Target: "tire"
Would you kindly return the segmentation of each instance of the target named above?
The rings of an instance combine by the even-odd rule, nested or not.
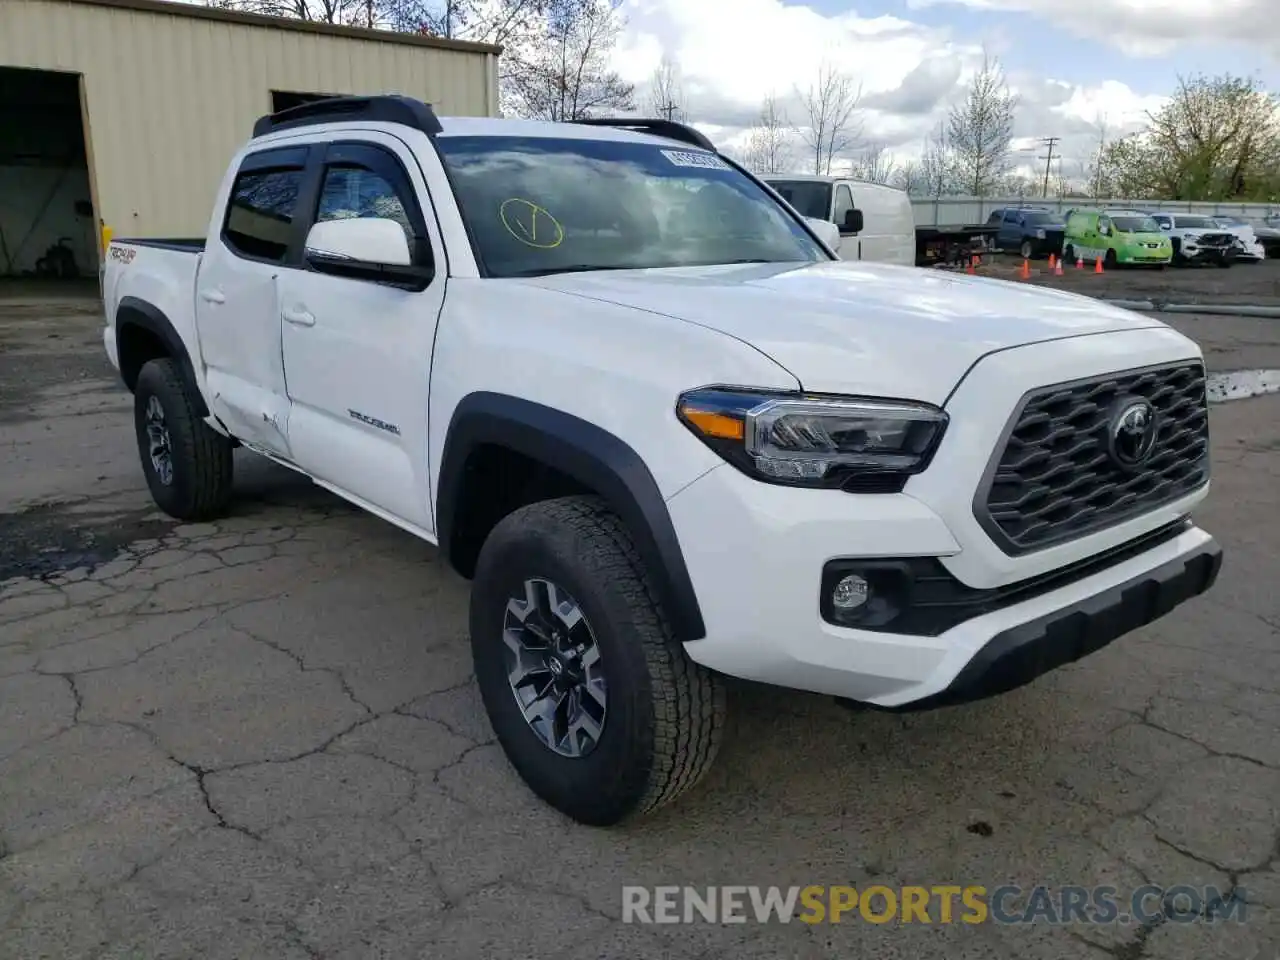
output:
[[[1073,263],[1076,259],[1075,251],[1073,245],[1068,244],[1063,247],[1063,258],[1069,263]]]
[[[1218,262],[1218,266],[1223,269],[1230,268],[1233,264],[1233,260],[1229,257],[1222,257]]]
[[[134,392],[134,409],[136,436],[144,474],[153,499],[162,511],[177,519],[190,522],[214,519],[223,514],[230,500],[233,482],[233,446],[230,440],[210,428],[197,413],[193,397],[176,362],[168,357],[150,361],[141,368]],[[153,426],[159,446],[167,446],[168,468],[164,468],[164,450],[153,450]]]
[[[1034,252],[1034,248],[1030,241],[1024,240],[1020,246],[1019,252],[1021,257],[1027,260],[1032,259]]]
[[[470,603],[470,631],[476,679],[493,729],[510,763],[535,794],[573,820],[593,826],[610,826],[641,816],[677,798],[703,778],[719,751],[726,720],[726,692],[722,678],[691,661],[673,635],[649,577],[621,521],[596,497],[569,497],[526,505],[502,519],[487,538],[477,562]],[[539,736],[517,700],[506,639],[508,628],[518,627],[520,615],[509,610],[510,601],[530,596],[529,581],[550,581],[560,597],[576,603],[587,629],[576,628],[575,643],[594,643],[605,691],[604,712],[594,744],[573,736],[581,755],[565,757]],[[536,689],[553,674],[543,668],[528,689]],[[541,642],[526,632],[519,644]],[[545,620],[563,629],[563,620]],[[590,646],[579,662],[587,663]]]
[[[1104,269],[1112,269],[1116,268],[1118,261],[1117,255],[1113,247],[1106,251],[1103,259]]]

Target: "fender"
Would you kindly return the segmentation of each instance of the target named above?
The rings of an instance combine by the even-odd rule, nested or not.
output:
[[[501,446],[557,469],[601,496],[628,528],[635,546],[654,581],[678,641],[687,642],[705,637],[705,627],[696,595],[665,501],[649,469],[636,451],[614,434],[577,417],[532,401],[490,392],[476,392],[463,397],[451,417],[442,457],[437,504],[437,531],[440,548],[459,575],[470,576],[456,564],[454,523],[465,484],[465,467],[472,451],[483,445]]]
[[[136,383],[136,370],[130,377],[123,362],[124,332],[129,326],[139,327],[153,335],[163,343],[168,354],[178,362],[190,390],[197,414],[202,417],[210,415],[200,390],[191,359],[184,342],[167,316],[153,305],[136,297],[126,296],[121,299],[117,308],[115,323],[117,354],[121,359],[121,376],[132,393]]]

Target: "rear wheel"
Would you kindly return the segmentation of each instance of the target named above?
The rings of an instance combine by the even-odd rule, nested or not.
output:
[[[571,497],[531,504],[515,511],[496,525],[480,552],[471,595],[470,630],[476,678],[487,712],[505,755],[535,794],[572,819],[604,827],[643,814],[675,799],[703,778],[718,752],[725,724],[726,698],[722,679],[691,661],[673,635],[642,563],[621,521],[596,497]]]
[[[1063,257],[1068,262],[1072,262],[1076,260],[1075,248],[1070,244],[1066,244],[1063,249]]]
[[[177,363],[168,357],[150,361],[141,368],[134,392],[135,430],[144,473],[152,497],[162,511],[180,520],[195,521],[215,518],[224,511],[231,497],[233,477],[233,447],[231,441],[211,429],[196,412],[196,404]]]
[[[1034,253],[1034,249],[1032,244],[1029,240],[1025,240],[1021,243],[1020,250],[1020,254],[1023,259],[1031,259]]]

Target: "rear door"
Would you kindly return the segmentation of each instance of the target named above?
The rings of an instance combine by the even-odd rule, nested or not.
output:
[[[313,476],[367,506],[430,533],[434,528],[430,507],[427,434],[428,393],[432,347],[446,283],[446,259],[433,212],[423,207],[429,192],[416,160],[402,142],[391,135],[361,132],[359,138],[329,143],[320,162],[318,199],[306,223],[370,215],[398,221],[412,244],[419,237],[428,237],[437,275],[424,291],[412,291],[380,282],[325,274],[308,269],[291,272],[281,284],[283,363],[291,409],[290,442],[296,462]]]
[[[298,216],[310,150],[308,146],[269,148],[246,155],[240,164],[227,195],[220,230],[212,231],[196,278],[195,313],[210,408],[244,443],[289,459],[288,427],[289,411],[281,352],[279,277],[299,268],[305,218]]]

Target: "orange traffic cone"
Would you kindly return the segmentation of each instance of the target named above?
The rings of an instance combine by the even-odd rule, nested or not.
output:
[[[1077,258],[1076,267],[1078,269],[1083,269],[1083,260],[1082,256]]]
[[[1095,258],[1095,274],[1100,274],[1104,273],[1102,262],[1102,258]]]
[[[1024,258],[1020,273],[1021,279],[1030,279],[1030,269],[1028,260]]]
[[[1054,269],[1056,261],[1055,255],[1051,252],[1048,256],[1048,266],[1050,270]]]
[[[1062,263],[1059,259],[1054,265],[1054,276],[1063,276],[1064,274]]]

